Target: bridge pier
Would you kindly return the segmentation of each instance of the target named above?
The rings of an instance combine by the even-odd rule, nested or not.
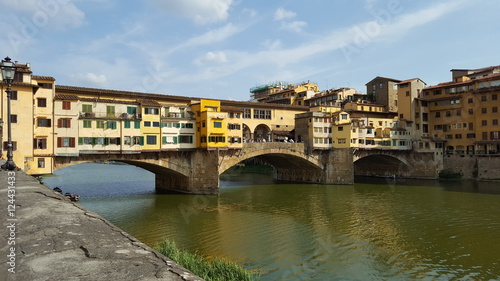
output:
[[[286,168],[280,167],[275,169],[274,175],[275,179],[280,180],[296,182],[316,183],[327,184],[354,184],[354,171],[352,163],[352,154],[351,149],[346,149],[338,149],[318,151],[319,156],[323,165],[323,169],[317,169],[305,167],[304,166],[298,167]]]
[[[180,193],[193,194],[218,195],[219,191],[218,151],[209,151],[198,150],[187,153],[186,157],[190,170],[188,176],[170,171],[164,171],[155,173],[156,179],[156,191],[160,193]]]

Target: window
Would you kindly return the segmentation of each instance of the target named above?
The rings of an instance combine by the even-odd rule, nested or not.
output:
[[[441,117],[440,112],[435,112],[435,117],[437,118]]]
[[[189,135],[180,135],[178,139],[179,141],[179,143],[193,143],[193,136]]]
[[[151,121],[144,121],[144,127],[151,127]]]
[[[58,119],[58,128],[71,128],[71,119],[65,118],[62,118]]]
[[[146,143],[149,145],[156,145],[157,141],[157,137],[154,135],[148,135],[146,140],[148,141]]]
[[[92,128],[92,121],[90,120],[83,120],[83,128]]]
[[[481,112],[482,114],[486,114],[487,112],[487,108],[481,108]]]
[[[469,130],[474,130],[474,123],[470,122],[468,124]]]
[[[10,119],[11,123],[17,123],[18,121],[17,114],[11,114],[11,118]]]
[[[45,138],[35,138],[33,142],[33,148],[36,149],[47,149],[47,139]]]
[[[487,120],[482,120],[481,124],[482,122],[482,126],[487,126],[487,122],[488,124]]]
[[[383,84],[381,82],[379,85],[379,89],[383,89]]]
[[[475,133],[469,133],[468,135],[467,133],[467,138],[470,139],[475,139],[476,137]]]
[[[73,137],[58,137],[57,140],[57,147],[75,147],[75,138]]]
[[[228,129],[231,130],[239,130],[241,129],[241,125],[239,124],[228,124]]]
[[[192,123],[186,123],[186,128],[194,128],[194,124]]]
[[[82,104],[82,112],[87,113],[91,113],[92,111],[92,105],[90,104]]]
[[[270,120],[271,118],[271,111],[269,110],[262,110],[254,109],[254,119],[265,119]]]
[[[488,132],[482,132],[482,140],[487,140],[488,138]]]
[[[124,128],[130,128],[130,122],[131,121],[128,120],[124,121]]]
[[[490,139],[492,140],[496,140],[500,139],[500,131],[492,131],[494,132],[490,132]]]
[[[405,95],[406,93],[406,96],[410,96],[410,91],[406,91]]]
[[[51,119],[43,118],[37,118],[37,126],[40,127],[51,127]]]
[[[46,98],[38,98],[37,101],[37,106],[40,107],[45,107],[47,106],[47,102]]]
[[[251,119],[251,109],[243,109],[243,118],[246,119]]]
[[[474,110],[472,109],[468,109],[468,113],[469,115],[473,115],[474,114]]]
[[[145,108],[144,110],[145,114],[158,115],[159,113],[159,108]]]
[[[422,120],[425,122],[429,121],[428,120],[428,113],[422,113]]]
[[[341,120],[347,120],[348,115],[346,114],[341,114]]]
[[[38,158],[37,163],[38,168],[45,168],[45,158]]]
[[[498,107],[492,107],[492,113],[497,113],[498,111]]]
[[[16,90],[12,90],[11,93],[11,98],[9,99],[13,100],[17,100],[18,98],[18,91]]]
[[[134,127],[135,129],[139,129],[140,127],[140,121],[134,121]]]
[[[216,143],[221,142],[225,142],[225,137],[219,136],[209,136],[208,139],[209,142],[214,142]]]
[[[116,129],[117,127],[117,122],[115,121],[107,121],[106,124],[106,128],[109,129]]]
[[[468,103],[470,103],[468,104],[473,103],[473,98],[468,98]]]
[[[12,141],[12,150],[15,151],[17,150],[17,143],[16,141]],[[8,142],[6,141],[4,141],[3,146],[4,151],[7,151],[8,149]]]
[[[92,140],[96,138],[86,137],[80,137],[79,140],[79,145],[92,145],[94,144]]]
[[[455,134],[455,139],[461,139],[462,138],[462,134]]]
[[[214,128],[222,128],[222,122],[216,121],[214,123]]]
[[[338,131],[343,131],[344,129],[344,127],[343,126],[339,126],[338,129]]]
[[[492,121],[492,125],[493,125],[497,126],[498,124],[498,119],[493,119]]]
[[[97,121],[96,122],[96,128],[99,128],[104,129],[104,121],[100,120],[99,120]]]
[[[130,114],[136,114],[137,112],[137,107],[128,106],[127,109],[127,113]]]
[[[456,116],[461,116],[461,111],[462,110],[458,109],[456,111]],[[423,120],[426,121],[428,120]]]
[[[67,101],[62,101],[62,109],[65,110],[70,110],[71,108],[71,102]]]
[[[106,106],[106,116],[109,118],[115,118],[115,106]]]
[[[446,117],[450,117],[451,115],[451,111],[446,111],[446,114],[445,112]]]
[[[481,101],[487,101],[487,97],[484,95],[482,96],[481,97]]]
[[[493,94],[492,96],[492,100],[497,100],[498,99],[497,94]]]
[[[38,87],[39,86],[42,88],[48,89],[52,89],[52,85],[54,84],[51,83],[38,83]]]
[[[160,127],[160,122],[153,122],[152,125],[154,127]]]

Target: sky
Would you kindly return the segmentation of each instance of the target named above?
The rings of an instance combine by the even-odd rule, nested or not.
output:
[[[30,63],[33,74],[54,77],[57,85],[65,85],[205,98],[245,101],[250,100],[249,88],[278,81],[295,84],[308,81],[318,84],[320,90],[344,87],[350,87],[366,94],[365,84],[378,75],[403,80],[420,77],[429,86],[452,80],[450,69],[470,69],[500,65],[500,0],[446,0],[428,1],[406,0],[140,0],[133,1],[105,0],[0,0],[0,57],[8,56],[19,63]]]

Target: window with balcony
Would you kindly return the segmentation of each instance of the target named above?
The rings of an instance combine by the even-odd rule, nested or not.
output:
[[[115,106],[106,106],[106,116],[109,118],[113,118],[117,117],[115,115]]]

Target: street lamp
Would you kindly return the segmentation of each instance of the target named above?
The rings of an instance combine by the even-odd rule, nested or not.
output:
[[[11,85],[14,79],[15,71],[16,73],[16,69],[15,62],[14,64],[8,56],[1,62],[1,69],[3,82],[7,84],[6,94],[7,93],[7,127],[8,132],[7,155],[7,161],[2,167],[3,169],[8,170],[15,170],[16,166],[13,160],[13,149],[11,133],[11,108],[10,104],[11,96]]]

